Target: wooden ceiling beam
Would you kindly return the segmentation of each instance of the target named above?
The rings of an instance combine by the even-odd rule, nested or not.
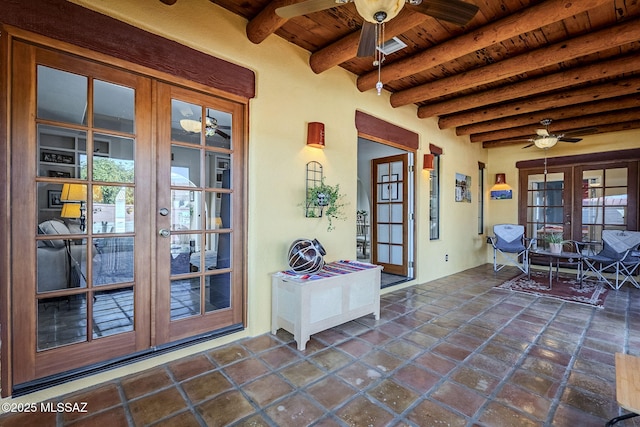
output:
[[[275,9],[299,2],[296,0],[277,0],[275,1],[267,2],[266,6],[261,10],[259,14],[249,21],[246,27],[246,33],[249,40],[254,43],[258,44],[265,40],[270,35],[274,33],[283,25],[287,22],[287,19],[282,18],[275,13]]]
[[[456,128],[456,135],[461,136],[495,131],[514,127],[518,127],[537,123],[546,118],[551,118],[555,121],[568,119],[585,115],[589,115],[630,108],[635,108],[640,107],[640,92],[633,95],[577,104],[569,106],[533,112],[530,114],[525,114],[461,126]]]
[[[471,110],[463,112],[447,117],[448,125],[460,126],[469,125],[475,123],[555,108],[559,105],[571,105],[640,93],[640,76],[594,85],[539,95],[534,97],[518,99],[507,103],[493,105],[483,109]]]
[[[597,130],[598,131],[588,134],[591,135],[624,131],[638,129],[640,129],[640,120],[633,120],[631,121],[598,125]],[[482,142],[483,148],[492,148],[509,146],[528,143],[526,140],[516,141],[512,139],[508,139],[504,140],[495,140]]]
[[[311,69],[318,74],[349,60],[357,56],[361,30],[352,33],[321,49],[311,54],[309,62]],[[397,17],[385,24],[385,35],[386,41],[396,36],[408,31],[430,18],[424,14],[412,12],[404,7]]]
[[[489,65],[408,89],[396,92],[391,95],[390,99],[392,107],[398,107],[437,98],[482,85],[496,82],[547,66],[556,65],[557,63],[596,53],[600,51],[636,42],[640,39],[640,19],[634,19],[602,30],[570,39]]]
[[[610,0],[584,0],[580,1],[560,0],[549,0],[510,15],[495,22],[434,46],[408,58],[385,65],[381,70],[381,80],[385,83],[413,75],[498,43],[553,23],[558,22],[604,4],[610,3]],[[357,80],[357,86],[360,91],[364,91],[374,88],[378,79],[377,70],[361,75]]]
[[[640,70],[640,55],[632,55],[576,68],[561,72],[504,86],[499,88],[447,100],[442,102],[425,105],[418,108],[418,118],[426,118],[440,115],[439,123],[440,129],[470,124],[475,122],[489,120],[485,117],[469,117],[465,111],[489,105],[508,101],[558,89],[563,89],[571,86],[605,78],[631,73]],[[516,111],[512,114],[520,114],[524,111]]]
[[[577,117],[567,120],[553,121],[550,127],[550,132],[557,134],[572,130],[585,128],[613,123],[618,123],[636,120],[640,115],[640,108],[630,108],[632,109],[621,110],[593,115]],[[538,124],[536,125],[530,125],[507,129],[470,135],[470,142],[483,142],[497,140],[527,138],[532,137],[536,134],[536,130],[542,126]]]

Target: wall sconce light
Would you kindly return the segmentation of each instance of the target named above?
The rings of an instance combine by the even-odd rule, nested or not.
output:
[[[502,173],[498,173],[497,175],[496,173],[496,178],[495,183],[491,189],[492,191],[499,190],[511,190],[512,188],[506,182],[506,174]]]
[[[512,199],[512,190],[511,186],[506,183],[506,175],[503,173],[496,174],[496,179],[495,184],[491,187],[490,192],[491,198],[492,200],[505,199]]]
[[[423,160],[423,170],[433,170],[434,168],[434,158],[435,158],[434,154],[425,154]]]
[[[85,231],[85,222],[86,218],[84,214],[87,195],[87,186],[83,184],[64,184],[63,187],[60,199],[63,205],[61,213],[61,217],[66,218],[80,219],[80,227],[81,231]]]
[[[320,148],[325,148],[325,139],[324,124],[319,122],[309,122],[308,125],[307,146],[311,147]]]

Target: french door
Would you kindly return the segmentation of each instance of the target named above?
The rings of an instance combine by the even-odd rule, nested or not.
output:
[[[129,355],[202,334],[243,324],[243,287],[244,171],[243,128],[243,105],[171,86],[135,73],[17,41],[13,43],[11,148],[12,182],[11,248],[12,252],[12,384],[20,384]]]
[[[565,240],[588,241],[601,241],[602,231],[606,229],[635,230],[638,226],[638,161],[619,161],[607,163],[594,163],[582,165],[550,168],[543,170],[522,170],[520,185],[520,223],[525,224],[527,237],[537,238],[537,247],[547,248],[546,238],[551,234],[561,234]]]
[[[243,147],[241,143],[242,125],[238,119],[242,114],[241,106],[183,89],[158,83],[159,122],[157,195],[158,207],[156,216],[157,230],[158,292],[156,343],[167,343],[241,322],[243,298],[242,242],[243,212],[242,184],[243,180]]]
[[[409,170],[409,154],[401,154],[372,160],[372,185],[373,204],[372,227],[372,263],[383,266],[384,272],[404,276],[409,276],[409,257],[412,252],[409,230],[409,199],[409,189],[411,182],[411,176]]]
[[[526,175],[525,208],[526,216],[525,225],[527,237],[536,239],[537,247],[546,248],[546,239],[549,235],[556,234],[563,235],[565,239],[570,239],[572,231],[572,201],[573,193],[571,189],[572,177],[572,168],[557,168],[552,170],[536,171],[531,171]]]

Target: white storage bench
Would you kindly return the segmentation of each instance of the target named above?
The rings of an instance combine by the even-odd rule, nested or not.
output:
[[[275,334],[280,327],[293,334],[299,350],[304,350],[311,335],[372,313],[377,321],[380,315],[380,281],[382,266],[352,261],[338,261],[326,265],[318,272],[312,275],[297,276],[291,272],[279,272],[272,275],[272,333]]]

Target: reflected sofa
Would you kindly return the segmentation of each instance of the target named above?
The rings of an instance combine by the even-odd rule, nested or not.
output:
[[[39,240],[37,247],[37,292],[53,291],[80,286],[86,255],[86,246],[79,240],[64,239],[65,235],[80,233],[80,229],[74,230],[76,226],[72,224],[66,224],[60,220],[53,219],[42,222],[38,227],[38,235],[56,236],[46,240]]]

